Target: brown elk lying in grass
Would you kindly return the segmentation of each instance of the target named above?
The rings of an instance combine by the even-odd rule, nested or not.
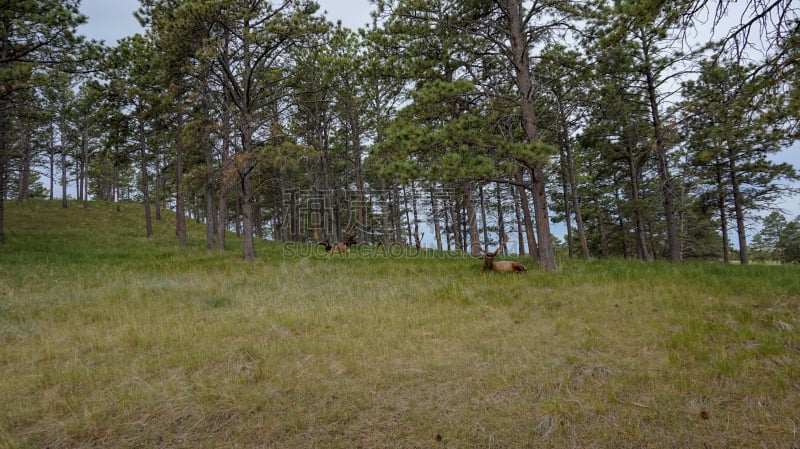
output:
[[[330,240],[326,239],[318,244],[324,246],[326,251],[332,254],[341,253],[348,253],[349,249],[346,244],[342,242],[338,242],[331,246]]]
[[[488,252],[488,244],[481,259],[483,259],[483,263],[482,272],[490,271],[499,272],[507,272],[518,273],[527,271],[526,266],[522,263],[510,261],[494,261],[494,259],[503,248],[508,240],[508,235],[507,233],[495,252]]]
[[[347,242],[338,242],[331,246],[330,240],[326,239],[318,244],[324,246],[327,252],[331,254],[344,253],[349,253],[349,246],[357,243],[354,230],[350,230],[348,234]]]

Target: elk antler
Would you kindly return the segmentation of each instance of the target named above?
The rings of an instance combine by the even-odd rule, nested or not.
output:
[[[505,232],[502,232],[503,237],[500,243],[497,248],[494,252],[489,252],[489,248],[488,241],[485,247],[483,253],[476,256],[471,252],[473,258],[482,259],[486,257],[494,257],[504,248],[507,243],[509,239],[509,234]]]
[[[416,242],[415,245],[416,249],[421,249],[421,241],[424,237],[425,232],[423,232],[420,237],[419,232],[415,233],[414,238]]]
[[[348,231],[348,235],[345,243],[348,247],[357,244],[356,231],[353,227]]]
[[[495,256],[504,248],[507,243],[509,239],[509,235],[507,233],[503,232],[503,237],[500,244],[498,246],[496,250],[492,253],[488,253],[488,250],[486,253],[491,256]]]

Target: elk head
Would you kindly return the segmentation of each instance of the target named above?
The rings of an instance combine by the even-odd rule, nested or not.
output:
[[[329,239],[325,239],[325,240],[318,242],[318,245],[323,246],[325,247],[325,251],[328,252],[330,251],[332,247],[330,243]]]
[[[506,234],[495,252],[489,252],[487,247],[480,259],[483,259],[483,263],[482,272],[490,271],[499,272],[507,272],[518,273],[527,271],[526,266],[522,263],[510,261],[493,261],[497,255],[503,248],[506,244],[508,240],[508,234]]]

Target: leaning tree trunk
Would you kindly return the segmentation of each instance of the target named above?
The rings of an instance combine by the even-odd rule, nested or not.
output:
[[[659,112],[656,83],[652,70],[648,49],[643,37],[643,67],[645,75],[655,141],[654,149],[658,159],[658,165],[661,182],[661,190],[665,216],[670,262],[677,262],[681,260],[681,253],[675,216],[673,185],[669,168],[667,150],[663,134],[663,127]]]
[[[584,261],[590,258],[583,219],[577,187],[577,180],[571,143],[568,134],[565,129],[565,149],[567,161],[567,171],[571,192],[573,207],[573,212],[575,217],[581,251]]]
[[[528,143],[538,142],[537,116],[534,101],[534,88],[530,71],[529,44],[527,35],[523,25],[522,8],[522,2],[515,0],[501,0],[500,3],[504,5],[508,19],[511,56],[516,77],[515,81],[519,92],[519,102],[523,127]],[[551,271],[556,270],[555,257],[551,237],[546,189],[546,181],[544,171],[539,163],[528,164],[532,174],[530,188],[534,203],[535,223],[538,240],[538,246],[539,264],[543,269]]]

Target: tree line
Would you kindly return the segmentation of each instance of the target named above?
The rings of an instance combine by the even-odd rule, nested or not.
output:
[[[544,270],[556,269],[556,247],[562,244],[570,257],[623,257],[643,259],[732,258],[730,237],[736,235],[739,262],[748,263],[747,227],[783,196],[793,193],[788,183],[799,178],[793,166],[772,161],[770,157],[797,141],[799,21],[791,0],[750,0],[741,6],[741,21],[726,29],[721,24],[737,5],[730,0],[630,0],[571,2],[559,0],[373,0],[373,22],[356,31],[328,21],[311,0],[142,0],[137,16],[145,30],[110,47],[77,35],[76,27],[85,21],[77,0],[12,0],[0,13],[0,242],[4,241],[1,201],[59,194],[66,208],[68,197],[143,204],[147,237],[164,207],[177,212],[177,244],[187,246],[186,221],[192,217],[206,224],[206,246],[225,249],[225,230],[234,229],[242,238],[243,259],[254,259],[256,238],[296,241],[342,240],[357,233],[359,243],[420,245],[426,228],[437,247],[474,253],[516,232],[519,254],[529,254]],[[299,226],[298,204],[291,192],[319,192],[313,226]],[[551,221],[563,222],[568,233],[563,244],[551,237]]]

